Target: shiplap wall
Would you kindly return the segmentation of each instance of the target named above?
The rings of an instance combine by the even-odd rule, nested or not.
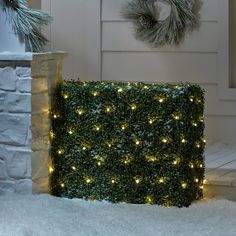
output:
[[[227,55],[227,47],[222,46],[222,42],[227,40],[227,36],[222,40],[222,30],[228,27],[227,21],[218,20],[226,13],[222,9],[221,5],[223,0],[203,0],[203,4],[201,12],[201,26],[199,30],[188,35],[184,43],[178,47],[165,47],[158,49],[152,49],[144,43],[136,40],[133,35],[132,24],[121,18],[120,13],[121,7],[126,0],[71,0],[67,1],[59,0],[42,0],[44,8],[49,8],[49,1],[52,15],[54,16],[54,22],[51,27],[50,33],[51,41],[51,49],[66,50],[71,54],[65,70],[67,78],[76,78],[75,75],[80,75],[83,80],[93,79],[133,81],[160,82],[175,82],[186,81],[200,84],[206,91],[206,135],[209,141],[217,142],[236,143],[236,100],[221,100],[219,94],[219,88],[220,80],[224,79],[224,84],[228,84],[227,75],[219,79],[219,74],[224,74],[223,69],[227,68],[228,64],[226,59],[225,64],[222,55]]]

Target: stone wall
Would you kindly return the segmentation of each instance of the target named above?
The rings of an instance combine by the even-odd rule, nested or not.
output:
[[[65,55],[64,53],[31,54],[27,53],[15,55],[16,54],[4,54],[0,53],[0,194],[12,192],[28,194],[34,192],[48,192],[49,176],[48,172],[49,154],[49,141],[50,121],[49,117],[50,97],[51,92],[57,81],[61,79],[61,74],[62,66]]]

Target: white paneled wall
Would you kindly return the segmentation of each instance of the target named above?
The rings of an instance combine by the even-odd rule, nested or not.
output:
[[[197,30],[187,36],[185,42],[178,47],[172,47],[168,46],[157,49],[152,49],[144,43],[136,40],[133,35],[132,23],[121,18],[120,11],[122,6],[126,0],[51,0],[50,6],[54,21],[51,28],[52,49],[68,50],[70,54],[70,59],[66,67],[66,72],[67,78],[76,78],[77,73],[84,80],[91,79],[96,80],[100,79],[107,80],[159,82],[175,82],[186,81],[200,84],[206,91],[206,134],[210,141],[216,141],[232,143],[236,143],[236,100],[233,100],[236,94],[234,89],[227,95],[228,73],[228,45],[227,28],[228,26],[226,0],[203,0],[201,12],[201,27]],[[222,100],[222,93],[229,100]],[[226,86],[223,92],[221,90],[222,85]],[[46,2],[50,2],[49,0],[42,0]]]

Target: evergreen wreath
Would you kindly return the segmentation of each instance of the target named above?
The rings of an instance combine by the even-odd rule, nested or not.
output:
[[[43,47],[48,41],[41,32],[41,27],[47,25],[52,21],[52,17],[42,11],[28,8],[26,0],[3,0],[2,3],[3,10],[6,12],[7,17],[7,21],[11,23],[14,33],[18,35],[20,41],[25,43],[27,51],[38,52],[42,51]]]
[[[166,45],[179,45],[184,39],[187,32],[192,31],[199,26],[199,18],[198,14],[195,10],[195,5],[197,0],[132,0],[126,3],[122,9],[121,13],[124,18],[133,22],[135,26],[135,34],[137,39],[144,41],[148,43],[153,47],[160,47]],[[170,5],[170,13],[168,17],[163,20],[159,20],[161,9],[159,5],[160,2]]]

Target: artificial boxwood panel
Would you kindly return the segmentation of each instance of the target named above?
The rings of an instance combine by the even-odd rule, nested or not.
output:
[[[203,136],[204,128],[203,112],[204,108],[204,92],[199,86],[186,84],[171,85],[167,84],[121,83],[97,82],[63,82],[57,87],[51,114],[52,114],[51,149],[52,163],[50,167],[51,177],[51,190],[53,195],[74,198],[80,198],[112,201],[113,202],[148,203],[169,206],[189,206],[191,202],[202,197],[202,192],[204,176],[204,159],[203,155],[205,143]]]

